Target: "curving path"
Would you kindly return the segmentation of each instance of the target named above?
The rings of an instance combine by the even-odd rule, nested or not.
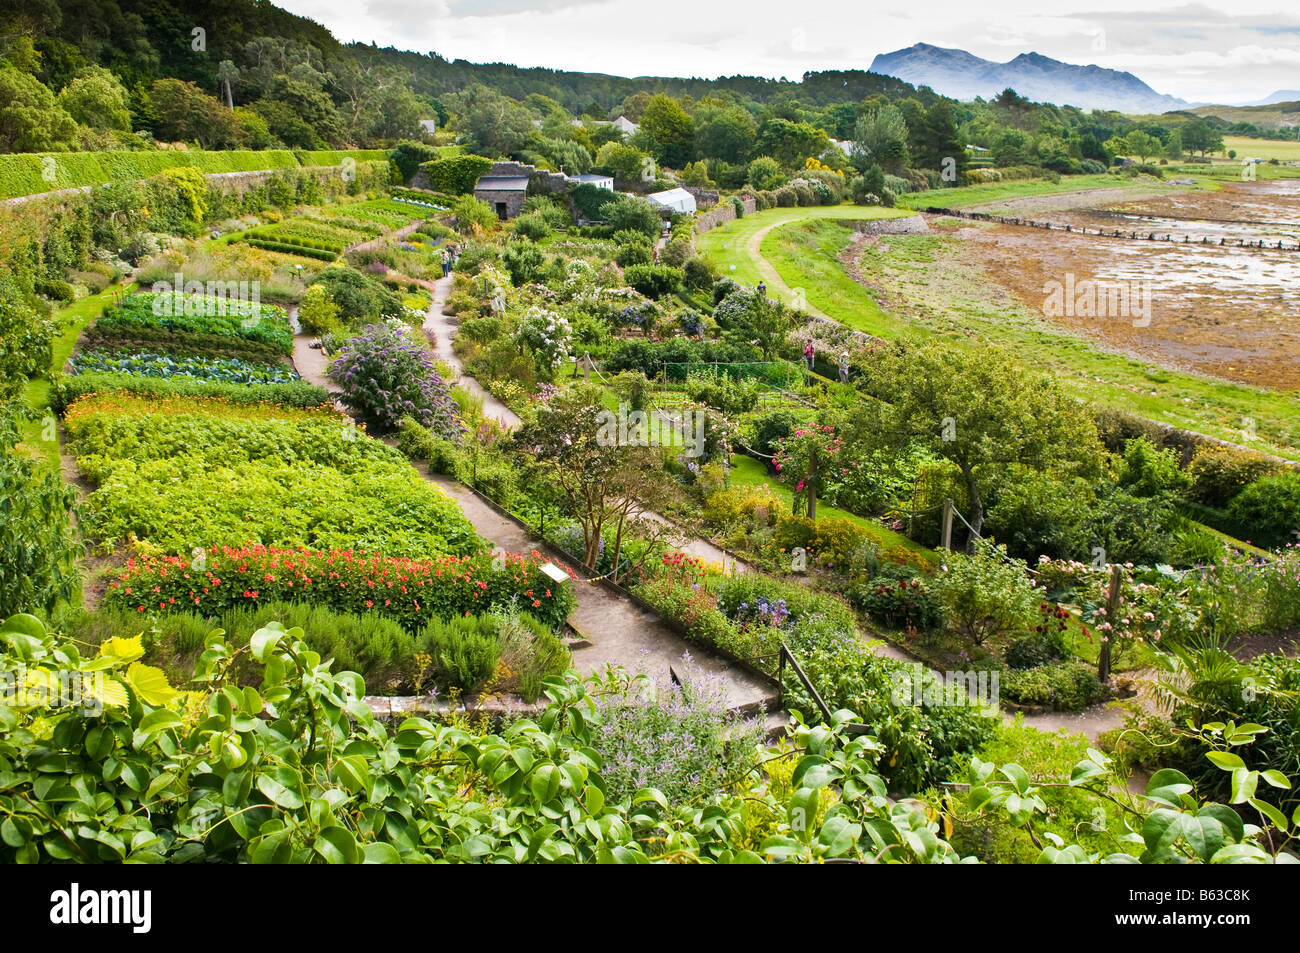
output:
[[[620,665],[629,671],[666,678],[671,670],[683,676],[688,673],[719,679],[731,707],[749,712],[777,709],[776,683],[756,675],[681,638],[660,619],[615,590],[594,582],[574,584],[577,607],[568,621],[581,640],[572,650],[575,667],[584,674],[600,673],[608,665]],[[526,552],[548,548],[519,525],[499,512],[471,490],[440,474],[429,473],[427,466],[412,464],[423,477],[459,504],[476,531],[493,545],[510,552]],[[294,363],[301,377],[336,394],[339,390],[325,377],[326,362],[318,349],[310,348],[311,336],[299,333],[294,338]],[[434,298],[425,328],[435,333],[440,358],[460,368],[450,348],[451,325],[440,312],[450,286],[450,278],[435,283]],[[485,392],[485,411],[510,426],[518,424],[518,417]],[[781,715],[773,715],[768,724],[785,723]],[[461,386],[474,382],[472,378],[461,377]]]

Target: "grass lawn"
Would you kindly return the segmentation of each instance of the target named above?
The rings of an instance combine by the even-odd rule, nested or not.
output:
[[[135,289],[135,284],[112,286],[99,294],[87,296],[54,314],[60,324],[61,331],[53,341],[50,374],[59,375],[84,328],[117,298]],[[60,465],[58,442],[43,439],[44,419],[52,414],[50,407],[50,380],[43,375],[28,381],[24,390],[24,401],[32,413],[31,418],[24,423],[21,432],[21,443],[56,470]]]
[[[1133,181],[1104,173],[1092,175],[1067,176],[1055,183],[1046,180],[1028,179],[959,187],[915,193],[906,193],[898,197],[898,205],[911,210],[928,207],[960,208],[966,206],[1003,201],[1029,196],[1055,194],[1102,188],[1117,188],[1134,185]]]
[[[1260,158],[1266,161],[1275,158],[1282,162],[1293,161],[1300,161],[1300,141],[1292,140],[1275,140],[1230,136],[1224,136],[1224,149],[1236,150],[1238,165],[1245,158]]]
[[[882,549],[901,547],[918,554],[931,563],[939,558],[935,552],[883,526],[879,522],[861,517],[836,507],[820,502],[817,508],[819,518],[828,517],[845,519],[864,530]],[[793,492],[779,481],[769,476],[764,465],[751,457],[733,454],[730,482],[734,486],[766,486],[787,504],[792,504]]]
[[[810,307],[849,327],[883,337],[943,335],[955,343],[977,347],[987,342],[1012,350],[1024,362],[1051,370],[1083,401],[1119,409],[1180,428],[1294,457],[1300,438],[1300,402],[1295,395],[1172,370],[1095,347],[1090,341],[1054,324],[1026,306],[994,299],[982,274],[957,260],[959,238],[943,235],[889,236],[886,253],[874,248],[859,259],[867,284],[884,288],[907,307],[894,310],[881,306],[869,288],[850,277],[837,257],[852,238],[852,231],[829,218],[850,219],[851,215],[815,215],[800,221],[793,213],[822,211],[817,209],[781,209],[782,216],[766,219],[776,227],[761,235],[763,213],[716,228],[701,238],[700,245],[725,274],[752,276],[765,267],[785,287],[802,290]],[[1256,421],[1254,441],[1244,439],[1240,428],[1245,417]],[[757,235],[758,259],[752,254]],[[1035,183],[1009,183],[1021,187]]]
[[[696,243],[701,253],[719,264],[722,274],[750,287],[762,281],[772,282],[771,267],[763,268],[766,263],[748,253],[763,230],[800,220],[813,219],[829,219],[851,221],[861,221],[909,215],[909,210],[862,206],[839,205],[771,209],[757,212],[713,229],[698,237]]]

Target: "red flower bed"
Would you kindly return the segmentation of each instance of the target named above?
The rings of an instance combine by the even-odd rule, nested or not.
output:
[[[415,632],[430,618],[481,613],[512,602],[552,627],[561,625],[577,602],[570,586],[559,586],[539,570],[549,560],[538,553],[413,559],[382,556],[346,550],[281,549],[253,545],[242,547],[211,547],[198,557],[158,556],[133,557],[110,581],[104,597],[106,605],[143,612],[165,612],[174,609],[217,613],[233,606],[270,601],[308,602],[355,613],[380,612]]]

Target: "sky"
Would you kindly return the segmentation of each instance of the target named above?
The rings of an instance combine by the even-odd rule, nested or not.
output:
[[[1000,62],[1030,50],[1074,64],[1093,64],[1133,72],[1157,91],[1195,102],[1237,103],[1262,98],[1280,89],[1300,89],[1300,6],[1293,0],[1210,0],[1194,3],[1158,0],[924,0],[912,3],[832,0],[795,4],[783,0],[387,0],[278,0],[278,5],[324,24],[339,38],[481,62],[500,62],[623,75],[715,76],[741,74],[797,79],[805,70],[868,68],[874,56],[922,42],[961,49]]]

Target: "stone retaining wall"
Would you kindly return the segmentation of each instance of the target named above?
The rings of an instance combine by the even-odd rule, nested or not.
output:
[[[732,200],[728,198],[723,200],[715,207],[709,211],[696,217],[695,230],[697,234],[702,234],[717,226],[736,219],[736,211]],[[746,215],[752,214],[757,211],[756,201],[753,197],[747,196],[742,198],[742,204]]]

